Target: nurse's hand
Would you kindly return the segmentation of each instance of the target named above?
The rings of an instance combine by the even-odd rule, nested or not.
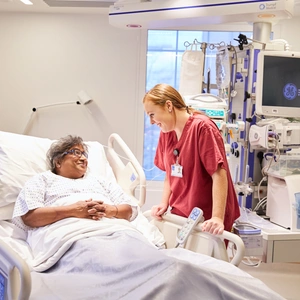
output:
[[[168,205],[165,205],[162,204],[154,206],[151,208],[151,215],[155,218],[159,220],[162,220],[162,215],[167,211],[168,207]]]
[[[217,217],[212,217],[212,218],[205,221],[201,224],[202,231],[217,235],[220,234],[222,234],[224,230],[224,227],[223,220]]]

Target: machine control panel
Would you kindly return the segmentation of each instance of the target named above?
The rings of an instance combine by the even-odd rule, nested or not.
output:
[[[225,119],[226,115],[226,113],[224,109],[216,109],[200,108],[194,108],[196,109],[203,112],[204,113],[211,118],[224,119]]]

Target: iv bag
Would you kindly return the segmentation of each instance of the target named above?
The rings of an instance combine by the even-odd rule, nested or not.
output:
[[[183,54],[182,57],[181,70],[180,74],[179,91],[182,96],[199,94],[202,93],[203,72],[204,60],[204,53],[201,51],[186,50]]]
[[[222,90],[228,88],[230,84],[230,66],[229,59],[228,50],[226,47],[225,49],[221,51],[216,54],[216,82],[218,89]]]

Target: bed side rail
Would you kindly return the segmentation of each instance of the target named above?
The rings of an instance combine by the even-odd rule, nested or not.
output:
[[[28,300],[31,292],[31,277],[29,268],[26,262],[12,249],[0,238],[0,272],[2,275],[2,283],[5,290],[4,299],[11,300]]]
[[[229,232],[225,230],[222,235],[213,235],[202,231],[199,223],[194,229],[192,233],[189,237],[184,248],[188,249],[195,252],[205,254],[213,257],[219,259],[229,262],[234,265],[238,266],[242,260],[244,256],[245,251],[245,247],[243,242],[241,238],[237,235]],[[173,248],[177,245],[176,238],[179,229],[182,227],[186,220],[186,218],[176,215],[168,213],[163,216],[162,222],[151,217],[151,210],[144,212],[144,214],[151,223],[158,227],[165,237],[166,243],[166,248]],[[229,257],[224,241],[225,239],[233,243],[236,250],[234,257],[230,258]]]
[[[140,189],[138,200],[138,204],[140,207],[145,203],[146,193],[146,179],[144,171],[136,158],[130,149],[121,137],[118,134],[114,133],[109,136],[108,143],[107,158],[112,168],[118,183],[122,187],[125,192],[134,197],[135,197],[134,191],[138,185]],[[129,161],[125,164],[115,150],[116,143],[119,146],[126,156]]]

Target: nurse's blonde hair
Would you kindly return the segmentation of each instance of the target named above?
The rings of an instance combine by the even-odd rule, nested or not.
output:
[[[186,105],[186,104],[179,92],[174,88],[171,86],[167,84],[162,83],[156,85],[146,93],[143,99],[143,103],[150,101],[155,105],[159,105],[159,106],[163,107],[168,100],[171,101],[174,107],[180,110],[187,110],[188,113],[202,113],[198,111]]]

